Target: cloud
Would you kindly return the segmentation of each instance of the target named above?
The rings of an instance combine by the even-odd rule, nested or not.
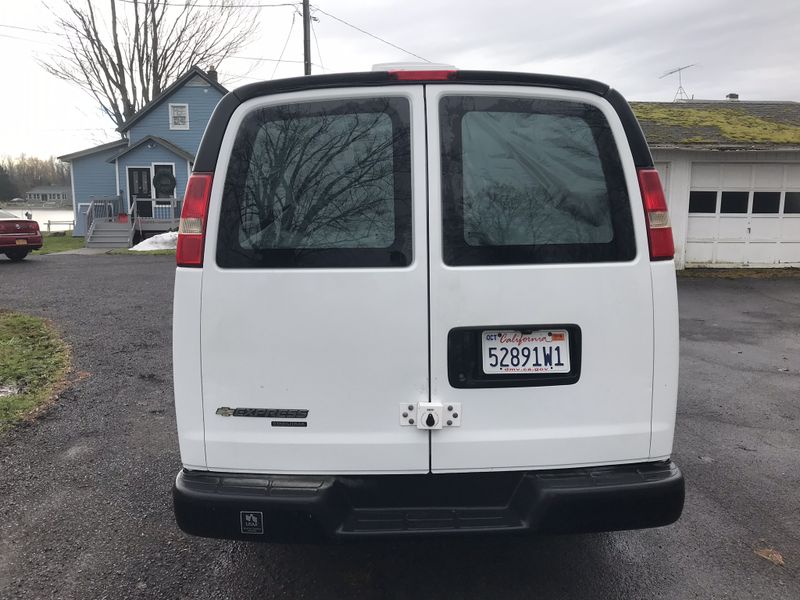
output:
[[[531,71],[588,77],[610,83],[630,99],[671,101],[677,88],[677,77],[659,78],[666,70],[692,63],[698,64],[684,73],[683,86],[697,98],[722,99],[728,92],[738,92],[742,100],[800,100],[800,78],[798,74],[800,2],[794,0],[557,0],[389,0],[326,0],[319,8],[426,58],[467,68]],[[26,152],[43,155],[60,154],[115,138],[112,126],[98,114],[92,101],[83,92],[45,74],[32,58],[35,51],[45,56],[51,37],[28,32],[22,37],[37,38],[29,42],[0,37],[0,50],[16,58],[5,65],[7,81],[25,81],[25,93],[8,93],[0,98],[0,154]],[[327,71],[355,71],[369,69],[373,63],[418,60],[316,11],[315,29]],[[286,42],[293,8],[261,9],[261,37],[241,55],[277,58]],[[3,15],[5,24],[47,28],[51,15],[36,2],[16,2]],[[275,63],[240,60],[227,61],[220,69],[227,81],[232,74],[246,77],[236,85],[271,76]],[[297,19],[283,58],[302,59],[302,29]],[[301,75],[302,64],[280,64],[277,77]],[[312,40],[313,61],[319,64],[316,45]]]
[[[739,90],[745,99],[800,99],[800,78],[796,77],[800,40],[796,30],[800,21],[800,4],[795,0],[778,0],[756,3],[746,0],[675,0],[664,2],[639,0],[547,2],[511,2],[507,0],[488,2],[378,2],[365,9],[363,3],[341,3],[333,13],[423,56],[467,68],[530,70],[592,77],[605,80],[634,98],[671,100],[677,87],[677,78],[658,80],[667,69],[696,62],[698,66],[685,73],[684,87],[698,97],[721,98],[729,91]],[[380,55],[380,60],[415,60],[388,47],[374,48],[379,44],[341,25],[329,23],[322,14],[318,30],[326,32],[328,46],[339,46],[350,61],[364,60],[366,48]]]

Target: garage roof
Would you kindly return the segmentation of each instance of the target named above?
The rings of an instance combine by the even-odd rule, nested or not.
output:
[[[651,148],[660,149],[732,150],[800,150],[800,103],[788,101],[713,101],[693,100],[684,102],[632,102],[631,106],[639,121]]]

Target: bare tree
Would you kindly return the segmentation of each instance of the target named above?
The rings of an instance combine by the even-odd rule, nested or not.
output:
[[[215,67],[247,45],[257,31],[257,21],[252,10],[238,0],[214,0],[213,4],[202,0],[107,0],[102,5],[92,0],[63,0],[63,11],[50,7],[56,19],[56,28],[64,34],[62,46],[48,60],[39,62],[48,72],[64,80],[75,83],[93,96],[104,113],[119,127],[149,101],[155,97],[192,66]]]
[[[3,169],[19,192],[23,192],[32,187],[40,185],[69,185],[69,166],[53,157],[43,159],[22,154],[15,158],[8,156],[0,158],[0,169]]]

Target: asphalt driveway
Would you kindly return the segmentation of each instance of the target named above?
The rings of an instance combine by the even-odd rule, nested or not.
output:
[[[0,436],[0,598],[488,598],[800,598],[800,279],[757,280],[685,279],[680,281],[682,355],[680,401],[675,460],[685,472],[688,487],[685,514],[676,525],[656,530],[595,535],[522,539],[397,542],[336,546],[269,546],[189,538],[178,530],[172,518],[170,488],[179,463],[171,392],[171,331],[173,258],[153,256],[47,256],[33,256],[18,265],[0,258],[0,306],[47,317],[60,327],[75,352],[73,382],[43,419]],[[754,553],[759,548],[775,549],[786,563],[780,567]]]

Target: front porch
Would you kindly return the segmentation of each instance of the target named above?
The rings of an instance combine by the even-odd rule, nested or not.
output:
[[[135,199],[128,208],[122,196],[110,196],[91,199],[85,214],[85,247],[113,248],[127,247],[151,235],[177,229],[179,223],[182,201],[176,198],[142,199]]]
[[[160,198],[151,200],[136,199],[130,215],[132,225],[137,232],[163,232],[178,228],[182,204],[182,200],[174,198]]]

